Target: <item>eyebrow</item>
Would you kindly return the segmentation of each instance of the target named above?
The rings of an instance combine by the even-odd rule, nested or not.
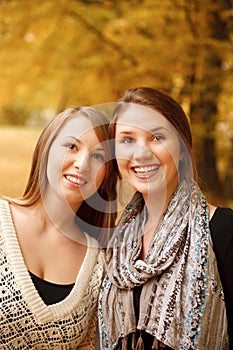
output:
[[[158,131],[162,129],[169,131],[168,130],[166,127],[161,126],[161,127],[154,128],[150,130],[145,130],[147,131],[152,134],[153,134]],[[138,132],[134,131],[129,131],[125,130],[127,131],[122,131],[118,134],[121,135],[121,134],[130,135]]]
[[[71,138],[75,140],[76,142],[81,143],[83,143],[81,141],[73,136],[68,136],[68,138]]]
[[[118,134],[124,134],[129,135],[135,133],[135,132],[126,131],[122,131]]]
[[[73,136],[68,136],[68,138],[70,138],[74,139],[77,143],[82,144],[83,144],[83,142],[75,137]],[[105,153],[105,151],[104,147],[96,147],[98,148],[94,148],[94,150],[99,151],[104,151]]]
[[[169,130],[165,127],[161,126],[161,127],[154,128],[149,132],[153,133],[162,129],[166,130],[167,131]]]

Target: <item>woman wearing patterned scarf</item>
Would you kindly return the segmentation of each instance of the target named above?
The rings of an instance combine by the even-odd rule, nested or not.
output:
[[[123,212],[108,247],[106,256],[107,272],[99,297],[99,318],[101,349],[175,349],[224,350],[230,348],[229,337],[233,322],[233,279],[231,271],[233,264],[233,211],[228,208],[217,208],[208,204],[197,183],[197,173],[192,151],[192,136],[187,118],[181,107],[170,96],[151,88],[138,88],[128,90],[115,108],[110,128],[110,136],[115,139],[115,151],[119,172],[119,178],[127,181],[134,188],[135,193]]]

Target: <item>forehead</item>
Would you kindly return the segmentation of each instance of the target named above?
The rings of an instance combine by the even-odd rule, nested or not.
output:
[[[67,121],[60,131],[60,132],[58,136],[73,136],[77,138],[93,133],[96,134],[93,128],[93,126],[90,120],[86,117],[81,115],[76,115],[78,116],[75,116],[71,119]]]
[[[136,128],[141,129],[145,131],[151,131],[157,128],[164,127],[170,130],[174,129],[170,122],[160,113],[148,107],[143,106],[136,104],[130,104],[119,116],[116,127],[118,131],[125,128]]]

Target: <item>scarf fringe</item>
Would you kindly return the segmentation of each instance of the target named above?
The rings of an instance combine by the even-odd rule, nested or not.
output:
[[[144,350],[144,344],[141,333],[140,331],[140,335],[138,340],[137,343],[135,350]]]
[[[159,341],[154,337],[153,345],[152,346],[152,350],[159,350],[167,348],[165,347],[167,346],[163,343],[162,343]]]
[[[149,350],[144,348],[144,343],[141,331],[138,340],[136,340],[136,333],[131,333],[132,337],[131,344],[131,350]],[[166,348],[166,345],[154,337],[153,344],[151,348],[153,350],[161,350]],[[120,350],[128,350],[129,348],[128,339],[128,335],[127,335],[122,338]]]
[[[132,344],[131,349],[134,350],[135,350],[136,344],[136,335],[134,332],[132,335]]]
[[[122,343],[122,350],[127,350],[128,348],[128,338],[126,335],[124,338],[123,336]]]
[[[158,350],[159,348],[159,344],[158,340],[154,337],[153,345],[152,346],[152,350]]]

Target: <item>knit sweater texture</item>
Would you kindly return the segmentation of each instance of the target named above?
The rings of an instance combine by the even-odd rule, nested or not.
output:
[[[74,286],[70,294],[63,301],[50,305],[46,305],[41,298],[32,281],[24,261],[17,237],[12,218],[8,201],[0,200],[0,350],[23,350],[27,349],[44,350],[54,349],[61,350],[73,350],[77,349],[88,350],[96,349],[95,345],[97,326],[97,302],[99,291],[103,276],[104,270],[104,256],[102,251],[98,247],[98,243],[92,238],[88,236],[88,245],[85,257]]]

